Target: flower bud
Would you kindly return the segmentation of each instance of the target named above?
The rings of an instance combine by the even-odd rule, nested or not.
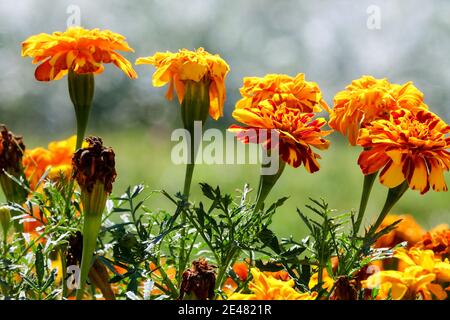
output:
[[[0,223],[2,227],[5,239],[8,232],[10,225],[11,219],[11,215],[10,210],[6,207],[0,207]]]

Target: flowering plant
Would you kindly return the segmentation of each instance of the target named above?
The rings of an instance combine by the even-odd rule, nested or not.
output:
[[[26,149],[24,138],[13,133],[5,126],[0,127],[0,183],[7,202],[0,205],[0,224],[3,237],[0,248],[0,297],[6,299],[83,299],[286,300],[447,300],[450,282],[450,228],[444,224],[426,232],[410,215],[395,216],[390,211],[409,189],[424,193],[447,191],[444,175],[450,168],[450,127],[424,103],[424,94],[410,82],[401,85],[368,76],[355,80],[343,91],[336,94],[332,109],[328,106],[317,83],[306,80],[305,75],[268,74],[262,77],[245,77],[232,115],[235,121],[228,129],[241,142],[259,146],[275,159],[276,170],[269,175],[263,170],[268,164],[263,163],[257,192],[246,183],[235,195],[223,191],[224,187],[201,183],[202,197],[196,197],[190,193],[195,163],[201,141],[189,146],[185,178],[175,194],[141,185],[127,188],[120,196],[113,184],[122,173],[116,167],[116,152],[97,136],[85,137],[94,94],[94,77],[103,72],[104,64],[113,63],[131,79],[138,78],[131,63],[116,51],[133,52],[122,35],[110,31],[77,27],[60,32],[32,36],[22,43],[22,55],[32,57],[37,64],[34,77],[40,81],[58,80],[67,74],[70,99],[76,111],[77,134],[65,140],[52,142],[45,148]],[[322,166],[321,158],[326,156],[333,130],[344,135],[353,146],[362,148],[357,162],[364,176],[359,211],[335,212],[326,201],[313,199],[297,210],[299,224],[308,230],[308,236],[302,239],[279,237],[271,223],[289,197],[285,196],[272,203],[267,196],[288,177],[283,171],[303,167],[301,174],[315,174]],[[231,69],[223,58],[200,48],[192,51],[185,49],[138,58],[136,64],[150,64],[157,67],[152,79],[155,87],[168,86],[166,97],[171,101],[175,90],[180,106],[180,114],[185,134],[193,136],[198,122],[203,127],[209,116],[216,120],[223,116],[226,97],[226,78]],[[379,174],[380,183],[387,188],[387,196],[374,220],[366,225],[364,219],[373,184]],[[152,209],[154,194],[163,198],[170,204],[164,209]],[[329,113],[329,120],[317,113]]]

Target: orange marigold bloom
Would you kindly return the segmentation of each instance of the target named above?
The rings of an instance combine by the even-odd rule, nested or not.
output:
[[[106,30],[102,30],[96,29],[88,30],[81,27],[69,27],[66,31],[49,34],[42,33],[30,37],[22,43],[22,56],[28,56],[34,58],[33,64],[41,63],[36,69],[35,74],[35,78],[40,81],[60,80],[70,69],[80,74],[92,73],[97,74],[103,72],[104,68],[103,63],[113,63],[131,78],[137,78],[137,75],[133,68],[131,63],[116,51],[117,50],[133,52],[125,40],[125,36]]]
[[[245,108],[249,109],[258,107],[261,102],[267,99],[271,99],[277,104],[285,103],[288,108],[298,109],[299,111],[308,113],[321,111],[323,108],[327,110],[329,109],[325,101],[323,100],[321,91],[318,85],[314,82],[306,81],[304,73],[300,73],[293,77],[282,74],[268,74],[263,77],[248,77],[244,78],[243,86],[240,90],[242,97],[236,104],[235,109]]]
[[[47,177],[51,180],[59,179],[62,175],[66,177],[70,177],[72,169],[72,158],[75,148],[76,140],[76,136],[73,136],[65,140],[52,142],[48,144],[48,149],[40,147],[30,150],[26,150],[23,161],[23,165],[25,169],[25,174],[30,183],[30,188],[35,189],[37,184],[46,171],[49,170]]]
[[[426,110],[420,109],[413,111],[403,109],[391,112],[389,120],[375,120],[361,130],[357,143],[365,149],[358,158],[358,163],[365,175],[373,173],[381,169],[380,178],[381,183],[390,188],[396,187],[406,180],[412,190],[419,190],[422,195],[429,190],[430,186],[436,191],[447,191],[443,173],[450,169],[450,152],[446,149],[450,148],[450,138],[446,136],[450,131],[450,126],[434,114]]]
[[[185,94],[185,81],[190,80],[197,82],[204,81],[209,82],[209,92],[210,104],[209,113],[212,118],[216,120],[223,115],[223,107],[226,96],[225,79],[229,70],[228,64],[217,54],[214,55],[209,53],[202,48],[193,51],[182,49],[175,53],[169,52],[158,52],[153,56],[137,58],[136,64],[153,64],[157,69],[153,76],[153,86],[161,87],[169,83],[169,87],[166,95],[167,99],[172,100],[174,88],[181,105]]]
[[[435,255],[442,257],[448,257],[450,254],[450,228],[445,230],[440,230],[427,232],[426,234],[422,236],[422,239],[415,244],[414,247],[415,248],[426,250],[432,250]]]
[[[379,248],[391,248],[405,241],[407,242],[407,246],[410,247],[414,245],[421,240],[422,236],[425,234],[425,230],[416,222],[412,216],[408,214],[400,215],[388,214],[383,221],[378,230],[379,231],[385,228],[390,225],[396,221],[401,220],[401,222],[397,225],[395,229],[384,235],[379,238],[374,245],[374,247]]]
[[[373,121],[379,119],[389,119],[389,112],[403,108],[408,109],[423,108],[427,108],[423,101],[423,94],[410,81],[402,85],[396,84],[392,84],[386,79],[376,79],[371,76],[364,76],[359,79],[355,80],[344,90],[336,94],[334,98],[334,107],[330,113],[330,119],[329,123],[330,127],[338,131],[348,137],[350,143],[355,146],[358,136],[358,129]]]
[[[282,160],[294,167],[299,167],[302,163],[308,172],[313,173],[320,169],[317,159],[322,158],[313,151],[312,147],[323,150],[328,148],[330,142],[322,138],[330,133],[330,131],[322,131],[322,127],[326,124],[326,120],[322,118],[313,119],[314,113],[303,113],[300,109],[288,107],[286,102],[278,103],[272,100],[265,100],[255,106],[250,108],[236,108],[232,115],[236,120],[246,125],[245,127],[233,125],[228,130],[236,133],[238,138],[245,143],[252,142],[263,142],[249,138],[249,131],[259,133],[260,129],[268,130],[272,129],[277,131],[279,139],[279,150]],[[275,147],[269,139],[264,145],[269,148]]]

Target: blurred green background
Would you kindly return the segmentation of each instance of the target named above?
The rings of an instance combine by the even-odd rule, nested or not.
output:
[[[42,32],[49,33],[66,28],[69,7],[75,5],[80,9],[81,25],[87,28],[106,28],[124,35],[135,52],[123,54],[131,61],[161,51],[203,47],[213,53],[219,53],[232,67],[227,80],[227,98],[224,117],[216,122],[209,120],[207,126],[225,130],[233,121],[230,115],[237,100],[243,76],[261,76],[267,73],[306,74],[306,79],[319,83],[327,102],[331,105],[334,94],[343,89],[354,79],[366,74],[400,83],[412,80],[425,95],[425,100],[432,110],[449,122],[450,71],[450,2],[446,1],[325,1],[212,0],[168,1],[159,0],[132,2],[114,1],[17,1],[3,0],[0,4],[0,123],[5,123],[13,131],[24,136],[27,147],[45,146],[52,140],[64,139],[75,132],[74,112],[68,97],[66,78],[48,83],[36,82],[31,60],[20,57],[20,45],[28,36]],[[152,67],[136,66],[140,78],[132,82],[114,66],[107,66],[104,73],[96,77],[96,93],[88,133],[102,136],[106,144],[115,148],[119,176],[113,192],[120,194],[129,185],[144,183],[152,189],[164,189],[173,194],[181,189],[184,177],[184,166],[173,164],[170,159],[171,149],[175,143],[170,141],[171,131],[181,125],[177,102],[167,102],[164,97],[166,88],[152,88],[151,82]],[[309,174],[302,168],[287,168],[268,200],[273,201],[286,195],[291,197],[275,216],[274,229],[284,236],[291,234],[304,235],[304,229],[296,213],[296,207],[302,208],[308,201],[308,197],[325,198],[339,213],[358,208],[363,177],[356,163],[360,148],[348,146],[345,140],[337,134],[332,134],[330,150],[322,152],[321,169],[317,174]],[[246,183],[258,186],[259,165],[198,165],[195,171],[192,200],[201,200],[198,181],[220,186],[224,191],[234,193]],[[426,229],[444,222],[450,223],[449,194],[430,192],[423,196],[409,190],[395,208],[394,213],[412,213]],[[380,210],[387,190],[377,183],[367,210],[372,216]],[[161,196],[154,195],[148,204],[155,208],[173,209]],[[374,10],[379,10],[380,29],[368,29],[367,22]]]

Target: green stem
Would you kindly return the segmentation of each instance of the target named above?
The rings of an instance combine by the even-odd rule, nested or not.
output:
[[[79,287],[76,294],[76,300],[81,300],[82,299],[86,282],[91,266],[92,262],[92,258],[96,247],[97,237],[101,226],[102,216],[98,215],[90,214],[86,212],[85,217],[83,231],[83,243],[82,256],[80,276]]]
[[[190,157],[186,169],[186,171],[183,192],[184,198],[188,201],[195,163],[196,158],[199,148],[201,142],[201,137],[196,137],[195,132],[195,122],[200,122],[202,126],[206,122],[210,105],[209,92],[210,80],[202,80],[198,82],[190,80],[185,81],[185,95],[181,104],[181,116],[184,127],[190,134]],[[177,280],[178,280],[178,286],[181,286],[181,277],[186,267],[188,258],[185,253],[186,229],[184,226],[187,222],[186,218],[186,214],[183,209],[181,213],[181,223],[183,227],[181,230],[181,239],[179,257]],[[199,142],[195,139],[200,139]]]
[[[262,207],[265,200],[284,170],[285,166],[285,162],[283,160],[279,159],[279,167],[277,172],[273,175],[265,175],[261,174],[259,183],[257,199],[255,207],[255,212],[259,211]]]
[[[226,259],[223,263],[221,263],[218,274],[216,278],[216,289],[221,289],[226,278],[225,276],[228,269],[231,264],[235,259],[235,258],[238,254],[239,256],[240,250],[238,247],[234,247],[228,255]]]
[[[360,203],[359,210],[356,222],[354,227],[354,231],[353,232],[354,236],[357,236],[364,216],[367,205],[373,185],[376,178],[378,174],[378,172],[374,172],[376,173],[369,174],[364,176],[363,190],[362,193]]]
[[[58,251],[61,259],[61,265],[62,271],[61,269],[62,279],[62,285],[63,289],[62,292],[62,296],[63,298],[67,297],[67,282],[66,284],[67,269],[65,253],[65,248],[62,246],[60,246]]]
[[[409,188],[408,182],[405,180],[403,183],[396,187],[389,189],[387,197],[383,208],[375,223],[371,227],[369,230],[368,235],[369,238],[373,236],[382,223],[387,214],[389,213],[392,208]]]

